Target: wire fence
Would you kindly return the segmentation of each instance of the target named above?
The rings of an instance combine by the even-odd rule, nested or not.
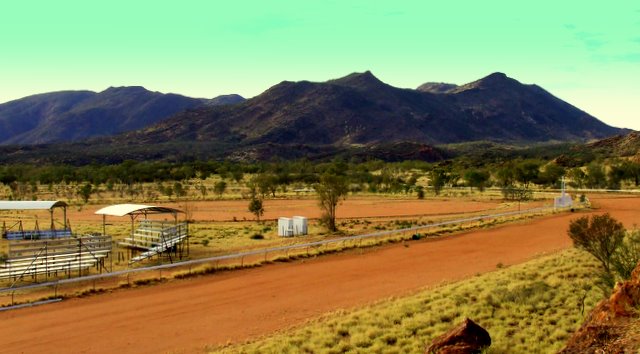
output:
[[[46,301],[68,296],[79,296],[106,291],[110,289],[135,286],[164,281],[168,279],[252,266],[273,261],[284,261],[304,257],[310,257],[351,248],[364,247],[392,240],[404,240],[414,238],[417,233],[438,231],[447,227],[458,227],[460,231],[463,225],[514,216],[546,214],[558,210],[551,207],[541,207],[526,210],[482,215],[416,226],[407,228],[334,238],[319,241],[274,247],[218,256],[147,267],[135,268],[112,272],[26,285],[16,288],[0,288],[0,307],[13,306],[41,301]]]

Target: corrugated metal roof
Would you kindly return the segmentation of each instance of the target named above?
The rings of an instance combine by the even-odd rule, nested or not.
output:
[[[57,207],[65,207],[68,205],[64,202],[60,201],[0,201],[0,210],[48,210]]]
[[[131,214],[144,214],[173,213],[182,213],[182,210],[167,207],[155,206],[144,205],[136,204],[118,204],[105,207],[95,212],[95,214],[103,215],[118,216],[123,216]]]

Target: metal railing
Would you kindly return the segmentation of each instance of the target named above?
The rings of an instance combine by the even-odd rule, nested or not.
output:
[[[408,235],[413,236],[414,232],[449,226],[460,225],[472,222],[483,221],[511,216],[530,214],[541,214],[558,210],[551,207],[541,207],[524,210],[482,215],[440,222],[400,229],[382,231],[352,236],[348,236],[317,241],[255,250],[231,254],[146,267],[128,269],[112,272],[59,280],[22,286],[13,288],[0,288],[0,296],[6,296],[6,293],[11,293],[13,304],[13,293],[43,288],[53,288],[57,297],[59,287],[69,284],[80,283],[89,283],[93,285],[93,290],[96,291],[96,282],[111,278],[116,279],[125,275],[128,283],[132,274],[147,272],[151,274],[156,271],[160,271],[160,278],[162,278],[162,271],[183,268],[188,268],[190,273],[193,266],[216,263],[216,268],[219,262],[235,260],[243,267],[245,258],[259,256],[267,262],[267,255],[287,254],[287,256],[293,251],[306,249],[308,255],[310,249],[315,249],[333,244],[338,245],[342,242],[343,248],[347,242],[352,241],[351,247],[358,247],[362,245],[362,241],[388,237],[394,235],[398,235],[404,238]],[[354,242],[359,242],[358,246]]]

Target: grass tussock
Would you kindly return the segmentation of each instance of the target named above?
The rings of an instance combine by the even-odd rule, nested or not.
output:
[[[493,343],[486,353],[547,353],[559,350],[570,335],[582,322],[584,317],[602,296],[596,285],[598,266],[588,254],[571,249],[563,252],[467,279],[463,281],[426,290],[409,297],[387,300],[377,304],[352,311],[339,311],[308,323],[299,328],[254,342],[217,349],[213,352],[233,353],[423,353],[429,342],[468,316],[488,330],[491,335]]]

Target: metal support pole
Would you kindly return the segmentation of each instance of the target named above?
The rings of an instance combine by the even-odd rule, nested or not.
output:
[[[78,238],[78,274],[80,278],[82,276],[81,263],[82,244],[82,238]]]

